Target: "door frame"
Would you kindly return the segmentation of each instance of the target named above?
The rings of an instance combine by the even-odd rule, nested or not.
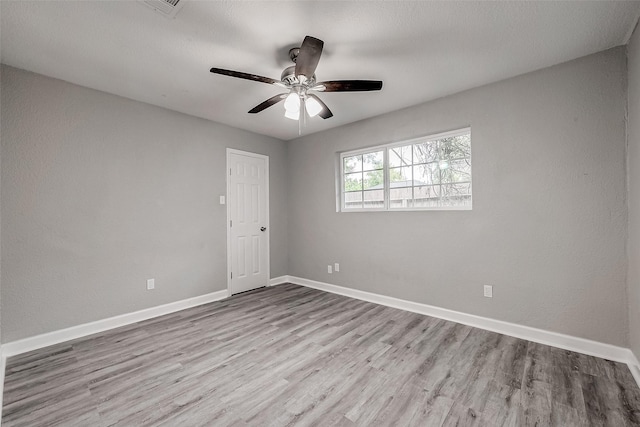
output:
[[[227,240],[227,297],[232,296],[231,281],[232,260],[231,247],[231,239],[230,212],[231,200],[229,199],[230,191],[230,178],[231,172],[230,155],[234,154],[257,158],[265,160],[265,187],[266,191],[265,200],[266,215],[265,219],[266,223],[266,270],[267,276],[265,286],[269,286],[270,280],[270,228],[269,205],[270,182],[269,181],[269,156],[240,150],[226,147],[226,167],[225,172],[226,188],[226,218]],[[230,173],[226,173],[227,169]]]

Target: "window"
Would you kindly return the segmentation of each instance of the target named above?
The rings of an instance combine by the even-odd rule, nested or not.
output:
[[[471,179],[471,143],[470,128],[419,138],[414,140],[374,147],[367,149],[342,153],[340,157],[341,171],[341,211],[384,210],[465,209],[471,209],[472,204]]]

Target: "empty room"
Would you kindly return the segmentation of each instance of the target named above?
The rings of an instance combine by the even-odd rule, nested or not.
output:
[[[0,10],[0,424],[12,426],[640,426],[640,1],[212,1],[178,0],[83,1],[2,1]]]

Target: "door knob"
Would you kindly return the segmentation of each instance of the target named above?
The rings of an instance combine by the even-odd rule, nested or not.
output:
[[[266,227],[262,227],[261,226],[260,231],[264,232],[266,229]]]

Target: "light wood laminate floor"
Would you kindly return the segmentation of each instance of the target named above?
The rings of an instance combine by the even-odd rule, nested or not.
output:
[[[288,284],[238,295],[228,299],[10,358],[7,363],[4,391],[3,426],[248,426],[329,425],[352,426],[522,426],[615,426],[640,425],[640,391],[626,365],[566,351],[467,326]]]

